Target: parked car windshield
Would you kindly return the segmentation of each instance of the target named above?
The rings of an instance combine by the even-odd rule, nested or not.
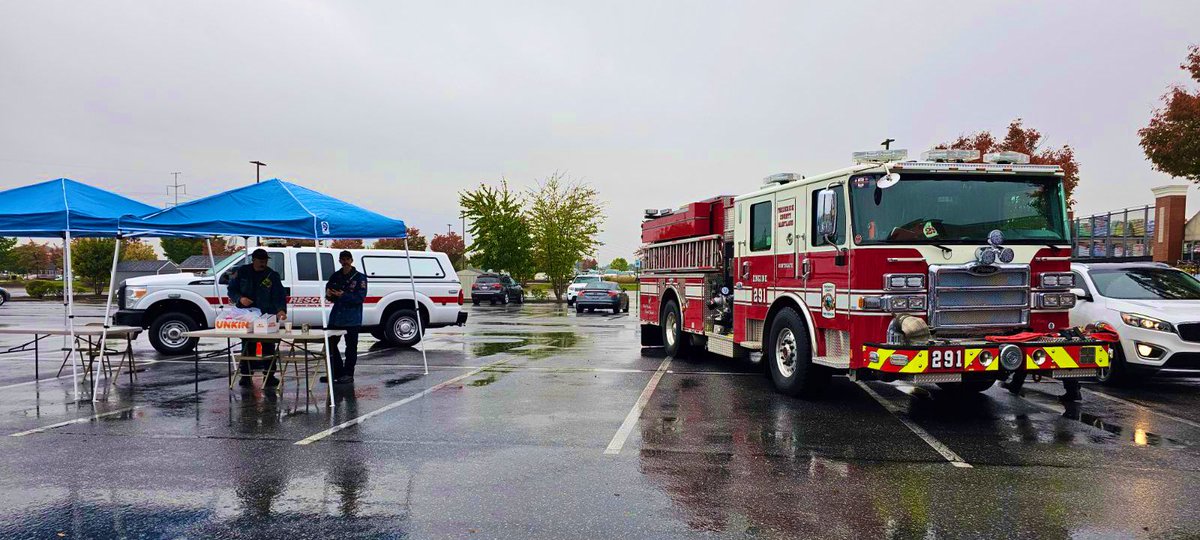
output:
[[[990,230],[1001,230],[1007,243],[1067,243],[1060,179],[1056,177],[1006,177],[1002,178],[953,176],[935,177],[913,173],[902,173],[900,182],[887,189],[877,188],[876,181],[882,175],[863,175],[850,178],[852,218],[855,243],[862,244],[975,244],[986,242]]]
[[[595,282],[600,280],[600,276],[578,276],[574,278],[573,283],[586,283]]]
[[[587,285],[586,289],[595,289],[610,290],[614,290],[618,288],[618,284],[613,282],[606,282],[602,281],[600,282],[591,283]]]
[[[1094,269],[1089,273],[1100,294],[1105,297],[1120,299],[1169,300],[1200,300],[1200,281],[1185,272],[1166,268],[1144,268],[1108,269]]]

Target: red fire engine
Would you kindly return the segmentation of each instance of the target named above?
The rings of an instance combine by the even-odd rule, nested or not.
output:
[[[820,391],[834,371],[842,371],[854,379],[904,380],[931,383],[961,391],[981,391],[1015,371],[1060,379],[1094,377],[1109,366],[1110,345],[1069,327],[1068,311],[1075,303],[1068,222],[1060,167],[1028,164],[1028,157],[1011,151],[980,157],[978,151],[934,150],[911,162],[903,149],[855,153],[855,166],[809,177],[786,173],[767,177],[761,189],[739,196],[719,196],[667,210],[647,210],[642,227],[642,266],[639,307],[643,346],[663,345],[668,355],[678,356],[695,347],[728,357],[762,359],[777,389],[790,395],[812,395]]]

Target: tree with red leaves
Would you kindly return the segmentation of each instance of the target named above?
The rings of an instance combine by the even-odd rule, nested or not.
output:
[[[599,265],[598,261],[594,258],[586,257],[581,260],[579,264],[580,270],[585,272],[590,271],[596,269]]]
[[[363,249],[364,244],[362,239],[341,239],[332,241],[330,245],[331,249]]]
[[[427,248],[427,240],[421,233],[420,229],[413,227],[407,227],[408,247],[413,251],[425,251]],[[402,238],[382,238],[375,241],[373,249],[392,249],[401,250],[405,249],[405,240]]]
[[[440,234],[436,234],[430,243],[430,248],[432,251],[445,253],[456,270],[461,270],[463,266],[462,262],[465,250],[465,245],[463,237],[452,231],[444,235]]]
[[[970,135],[961,135],[953,142],[941,145],[937,148],[974,149],[979,151],[981,155],[995,152],[1014,151],[1029,155],[1031,164],[1048,165],[1057,165],[1064,170],[1063,185],[1068,208],[1072,208],[1075,202],[1072,195],[1079,181],[1079,165],[1075,158],[1073,148],[1067,144],[1057,148],[1041,148],[1043,137],[1039,130],[1024,127],[1022,118],[1017,118],[1011,122],[1003,139],[998,141],[991,133],[983,131]]]
[[[1163,95],[1164,107],[1155,110],[1149,124],[1138,132],[1142,148],[1155,169],[1175,177],[1181,177],[1200,184],[1200,90],[1193,93],[1178,85]],[[1200,83],[1200,44],[1189,47],[1187,61],[1179,67],[1190,73],[1193,80]]]

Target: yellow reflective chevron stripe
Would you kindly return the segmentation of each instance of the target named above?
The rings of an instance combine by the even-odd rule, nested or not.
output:
[[[917,353],[905,366],[900,369],[900,373],[921,373],[927,370],[929,353],[930,352],[924,350]]]
[[[1103,346],[1096,346],[1095,362],[1098,367],[1108,367],[1110,364],[1110,358],[1108,352],[1108,348]]]
[[[981,349],[966,349],[965,352],[965,363],[964,367],[969,370],[973,363],[983,350]]]
[[[896,350],[880,349],[876,349],[877,356],[877,360],[870,362],[868,367],[871,369],[880,369],[882,366],[895,351]]]
[[[1053,361],[1056,366],[1060,368],[1078,368],[1079,366],[1075,359],[1062,347],[1045,347],[1044,349]]]

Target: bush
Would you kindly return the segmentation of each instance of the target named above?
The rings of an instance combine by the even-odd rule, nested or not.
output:
[[[610,281],[622,284],[637,283],[637,276],[633,275],[626,275],[619,275],[605,276],[603,279],[606,281]]]
[[[531,294],[535,300],[542,301],[546,300],[549,296],[549,292],[546,288],[540,287],[536,287],[531,290]]]
[[[26,285],[26,293],[31,297],[40,299],[45,298],[62,298],[64,294],[64,287],[63,283],[59,281],[31,280]]]

